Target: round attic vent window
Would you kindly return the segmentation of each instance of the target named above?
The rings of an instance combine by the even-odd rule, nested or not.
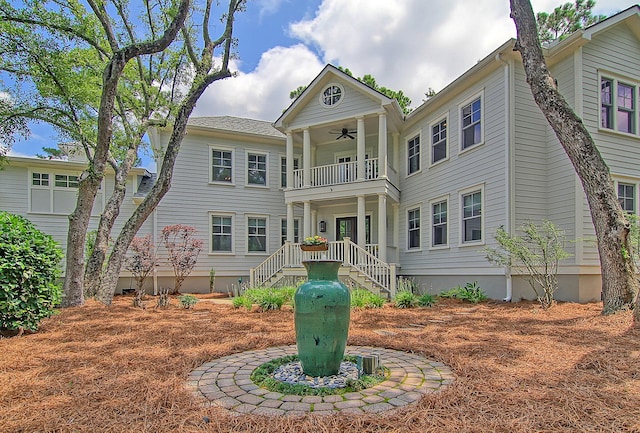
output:
[[[322,105],[329,106],[336,106],[342,99],[344,92],[343,88],[337,84],[332,84],[325,88],[325,89],[320,96],[320,101]]]

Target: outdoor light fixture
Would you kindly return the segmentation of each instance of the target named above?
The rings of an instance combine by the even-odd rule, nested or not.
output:
[[[323,220],[319,222],[319,231],[323,233],[326,232],[326,222]]]

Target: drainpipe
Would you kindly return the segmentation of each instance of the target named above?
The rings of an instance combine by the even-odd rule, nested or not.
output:
[[[511,121],[511,95],[510,64],[502,58],[501,54],[497,54],[495,59],[504,64],[504,118],[505,168],[505,226],[509,232],[512,232],[511,227],[511,159],[511,154],[510,150],[512,122]],[[506,294],[503,302],[511,302],[512,298],[512,279],[511,268],[506,265],[504,269],[506,288]]]
[[[157,207],[152,213],[152,229],[153,235],[152,233],[154,245],[157,245]],[[158,294],[158,283],[157,266],[154,266],[153,271],[153,292],[154,296]]]

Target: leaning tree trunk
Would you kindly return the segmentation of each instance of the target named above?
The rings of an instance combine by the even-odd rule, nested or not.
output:
[[[95,243],[92,253],[88,259],[84,276],[84,280],[85,292],[92,296],[96,295],[99,289],[104,263],[108,253],[110,235],[114,224],[120,212],[120,209],[126,194],[126,184],[128,175],[132,166],[136,159],[138,145],[129,149],[125,159],[120,167],[115,167],[115,183],[113,193],[106,204],[101,216],[97,231]]]
[[[161,169],[156,182],[149,193],[124,225],[112,249],[105,272],[102,277],[101,286],[98,291],[97,299],[107,305],[111,304],[125,255],[136,233],[170,188],[173,169],[182,141],[186,133],[187,122],[197,101],[210,84],[216,81],[230,77],[229,64],[231,53],[233,24],[235,13],[243,7],[245,0],[230,0],[224,33],[217,41],[211,41],[207,27],[210,1],[205,12],[207,19],[203,28],[203,34],[205,45],[201,52],[200,59],[195,58],[195,53],[192,49],[188,50],[193,62],[196,66],[196,72],[193,83],[177,113],[172,133],[165,152]],[[213,69],[213,59],[214,49],[223,42],[224,50],[221,67]]]
[[[526,76],[534,98],[559,140],[570,160],[583,186],[589,205],[597,239],[602,274],[603,314],[608,314],[624,309],[632,307],[638,284],[630,251],[629,234],[630,226],[619,204],[607,166],[589,133],[580,119],[558,91],[553,78],[548,70],[539,41],[533,10],[528,0],[510,0],[511,14],[516,26],[518,37],[515,48],[521,53]]]

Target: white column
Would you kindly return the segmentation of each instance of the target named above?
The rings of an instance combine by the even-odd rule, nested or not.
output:
[[[292,131],[287,131],[286,134],[286,188],[293,188],[294,184],[293,180],[294,178],[293,174],[294,166],[293,140]]]
[[[364,117],[358,117],[357,120],[357,179],[362,182],[365,178],[365,159],[366,155],[365,140],[366,139],[365,134]]]
[[[303,238],[309,237],[312,235],[311,232],[311,209],[310,202],[305,200],[304,205],[304,212],[303,217],[304,221],[303,225],[304,227],[303,234]]]
[[[303,184],[306,188],[310,186],[311,156],[311,147],[309,130],[304,128],[303,133],[303,171],[304,169],[303,178]]]
[[[387,262],[387,198],[386,194],[379,194],[378,197],[378,250],[379,248],[378,258],[383,261]]]
[[[386,113],[381,113],[379,116],[379,126],[378,149],[378,162],[379,160],[378,176],[386,178],[387,176],[388,159],[387,156],[387,120]]]
[[[365,223],[366,219],[365,200],[365,195],[358,195],[357,198],[357,243],[360,247],[365,248],[366,242],[366,227]]]
[[[288,203],[286,204],[287,214],[287,241],[292,242],[294,242],[295,229],[294,226],[294,214],[293,203]]]

